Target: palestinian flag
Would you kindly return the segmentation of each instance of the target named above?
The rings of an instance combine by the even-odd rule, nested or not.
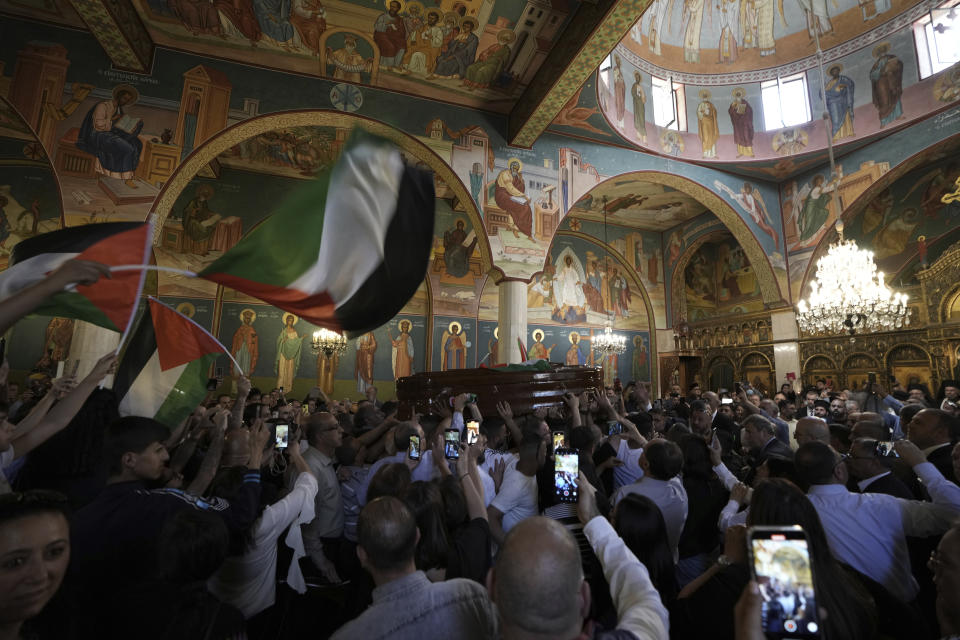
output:
[[[70,259],[94,261],[108,265],[145,264],[152,239],[152,223],[103,223],[66,228],[36,236],[22,241],[13,247],[8,268],[0,274],[0,301],[27,287],[42,281],[51,272]],[[119,271],[89,286],[77,286],[51,297],[35,310],[36,314],[74,318],[120,332],[124,331],[135,311],[146,272],[142,270]]]
[[[173,429],[205,398],[209,368],[219,354],[227,352],[222,344],[192,320],[153,298],[149,298],[147,306],[134,331],[116,374],[114,390],[120,400],[119,414],[151,417]]]
[[[356,335],[383,325],[404,307],[426,275],[433,235],[435,200],[432,174],[405,164],[398,149],[389,142],[358,130],[352,135],[336,165],[319,177],[293,193],[273,214],[198,275],[264,301],[319,326]]]

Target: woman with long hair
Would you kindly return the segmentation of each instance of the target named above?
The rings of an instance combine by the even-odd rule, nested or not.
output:
[[[434,482],[417,481],[410,484],[403,497],[404,501],[414,514],[420,534],[415,554],[416,569],[423,570],[432,581],[445,580],[445,571],[449,554],[451,549],[450,537],[446,527],[443,500],[439,485]]]
[[[614,528],[627,546],[646,567],[652,583],[659,593],[664,606],[669,608],[675,599],[678,591],[672,553],[667,537],[665,521],[659,507],[648,497],[636,494],[627,494],[617,505],[614,511],[612,520]]]
[[[709,556],[720,543],[720,533],[717,527],[718,517],[729,499],[729,493],[714,472],[709,449],[703,438],[697,435],[685,435],[679,441],[684,460],[682,481],[688,497],[688,513],[679,542],[679,560],[677,574],[679,586],[683,586],[699,576],[709,565]]]

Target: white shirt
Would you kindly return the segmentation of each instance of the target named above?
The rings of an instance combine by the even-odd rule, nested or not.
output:
[[[630,449],[628,441],[625,437],[621,437],[616,457],[624,463],[622,466],[613,468],[614,486],[614,492],[622,487],[640,480],[644,474],[639,465],[639,461],[643,452],[643,448]]]
[[[287,576],[287,582],[301,594],[306,591],[298,560],[304,555],[299,524],[313,520],[313,506],[318,487],[316,479],[310,473],[299,473],[292,491],[279,501],[267,507],[251,529],[253,544],[242,556],[228,556],[217,572],[208,580],[207,587],[217,598],[237,607],[247,619],[275,604],[277,549],[277,539],[290,526],[286,542],[295,552]]]
[[[602,566],[617,613],[617,629],[630,632],[637,637],[652,640],[668,640],[669,616],[658,593],[651,583],[647,569],[629,549],[607,520],[601,516],[596,516],[582,529]]]
[[[524,519],[538,515],[538,488],[536,476],[528,476],[514,468],[506,470],[500,490],[490,505],[504,514],[502,525],[504,533],[508,532],[518,523]]]
[[[892,595],[903,602],[909,602],[917,598],[918,586],[913,577],[906,542],[906,536],[927,537],[946,532],[960,513],[960,487],[946,480],[933,464],[926,462],[912,468],[924,483],[934,503],[900,499],[884,494],[868,493],[864,494],[852,493],[841,485],[813,485],[808,492],[808,497],[816,509],[822,522],[831,550],[836,558],[883,585]]]
[[[304,542],[308,552],[322,550],[321,538],[337,538],[342,536],[345,516],[340,483],[333,465],[333,460],[317,449],[310,447],[302,456],[316,478],[318,489],[315,496],[315,518],[303,527]]]
[[[479,474],[484,490],[484,495],[485,507],[489,507],[496,495],[495,481],[493,479],[484,467],[478,467]]]
[[[630,494],[636,494],[643,495],[651,499],[660,509],[666,525],[668,541],[673,552],[674,562],[678,560],[678,544],[688,513],[688,497],[679,477],[675,477],[668,481],[664,481],[647,476],[639,481],[623,487],[616,492],[613,502],[615,507],[621,499]]]

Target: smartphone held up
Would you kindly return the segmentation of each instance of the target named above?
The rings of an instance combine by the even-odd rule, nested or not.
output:
[[[555,453],[555,492],[558,499],[562,502],[577,502],[579,495],[579,456],[576,449],[560,448]]]
[[[447,459],[451,460],[455,460],[459,459],[460,451],[460,432],[456,429],[446,429],[444,433],[444,454]]]
[[[750,554],[754,578],[759,587],[762,602],[761,617],[762,627],[767,637],[773,639],[800,638],[809,639],[821,637],[808,540],[802,528],[798,526],[755,526],[748,529],[748,550]]]

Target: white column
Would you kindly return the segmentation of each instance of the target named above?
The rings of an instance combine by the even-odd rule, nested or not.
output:
[[[787,374],[793,373],[795,377],[794,387],[799,390],[801,375],[801,367],[798,342],[799,334],[795,313],[792,309],[772,313],[772,337],[774,341],[774,364],[776,379],[776,387],[778,391],[780,385],[787,381]]]
[[[498,309],[498,355],[501,363],[511,364],[521,362],[521,357],[518,340],[527,346],[527,285],[524,281],[512,280],[505,280],[498,283],[499,304]]]
[[[76,362],[80,362],[76,373],[80,380],[91,371],[98,360],[103,356],[117,349],[121,334],[89,323],[77,320],[75,324],[69,354],[64,364],[64,371],[67,375],[72,372]],[[105,387],[112,386],[113,376],[108,376],[103,383]]]

